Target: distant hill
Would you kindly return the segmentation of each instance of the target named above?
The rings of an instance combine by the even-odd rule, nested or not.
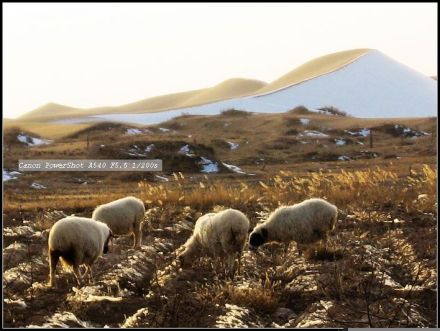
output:
[[[202,104],[211,102],[221,100],[253,94],[265,87],[268,84],[262,81],[238,78],[234,78],[225,81],[211,88],[205,90],[197,94],[192,97],[181,103],[181,107],[192,106],[198,104]]]
[[[339,69],[346,65],[347,65],[369,52],[371,49],[364,48],[362,49],[357,49],[334,53],[323,56],[312,60],[304,64],[284,75],[278,79],[259,90],[257,94],[270,92],[296,84],[334,71]]]
[[[233,78],[225,81],[213,87],[209,88],[184,92],[165,95],[149,98],[135,102],[119,106],[111,107],[103,107],[84,109],[70,107],[54,103],[49,103],[23,115],[18,119],[29,121],[27,120],[43,121],[61,119],[71,117],[90,116],[102,114],[139,113],[157,112],[170,109],[197,105],[248,95],[254,93],[268,83],[256,80],[240,78]]]
[[[82,109],[51,103],[45,105],[21,116],[17,120],[48,123],[57,120],[66,120],[70,123],[77,123],[101,120],[149,124],[163,121],[184,113],[203,115],[214,115],[228,109],[270,113],[275,112],[285,112],[301,104],[314,111],[323,107],[334,107],[346,113],[359,117],[407,117],[434,116],[437,112],[437,78],[432,79],[390,58],[377,50],[362,48],[329,54],[309,61],[268,84],[262,81],[242,78],[233,78],[209,88],[158,96],[119,106]],[[99,118],[88,118],[91,116],[99,116]]]

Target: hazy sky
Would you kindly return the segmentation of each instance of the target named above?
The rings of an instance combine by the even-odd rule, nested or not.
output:
[[[121,4],[111,3],[105,4],[67,3],[49,4],[10,3],[3,6],[3,117],[15,117],[49,102],[54,102],[76,107],[91,107],[123,104],[158,95],[212,86],[226,79],[236,77],[253,78],[270,82],[312,58],[333,52],[356,48],[374,48],[403,63],[427,75],[435,75],[437,71],[437,3],[419,4],[262,4],[258,3],[226,4]]]

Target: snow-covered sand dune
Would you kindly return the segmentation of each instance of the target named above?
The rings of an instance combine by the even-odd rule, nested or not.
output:
[[[153,124],[165,121],[182,114],[205,115],[215,115],[232,108],[251,112],[272,113],[285,112],[299,105],[303,105],[312,110],[327,106],[333,106],[353,116],[366,118],[387,117],[412,117],[435,116],[437,112],[437,81],[426,76],[390,58],[377,50],[371,50],[347,65],[341,67],[334,71],[283,88],[257,95],[230,99],[191,107],[175,109],[156,113],[132,114],[103,114],[80,119],[72,119],[71,123],[94,121],[98,119],[143,124]]]

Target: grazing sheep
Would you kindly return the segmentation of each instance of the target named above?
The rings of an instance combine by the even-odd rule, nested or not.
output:
[[[72,266],[76,278],[79,285],[82,285],[82,279],[89,271],[89,281],[93,280],[92,270],[91,267],[94,262],[102,253],[107,254],[109,241],[112,236],[112,232],[106,224],[94,221],[93,219],[74,216],[68,216],[56,222],[51,229],[49,234],[48,245],[50,269],[50,285],[53,287],[55,283],[55,275],[56,267],[60,257],[64,265]],[[84,264],[86,265],[86,271],[82,276],[79,270],[79,266]]]
[[[134,241],[133,248],[140,248],[141,244],[142,229],[141,228],[145,213],[145,208],[142,200],[132,197],[125,197],[97,207],[92,214],[93,219],[107,224],[115,236],[122,235],[134,235]]]
[[[317,242],[321,240],[326,241],[328,232],[334,229],[337,218],[337,207],[322,199],[312,198],[291,206],[281,207],[274,211],[265,222],[256,226],[250,235],[249,243],[250,249],[255,249],[259,246],[267,242],[274,241],[288,243],[294,240],[298,245],[299,252],[306,246]]]
[[[192,235],[183,246],[185,250],[178,255],[182,269],[190,266],[197,257],[203,255],[208,255],[214,257],[220,257],[223,261],[225,257],[228,270],[232,275],[236,272],[233,267],[236,254],[239,259],[239,273],[240,267],[241,254],[246,241],[249,228],[249,219],[241,212],[234,209],[228,209],[217,213],[209,213],[202,216],[197,221]]]

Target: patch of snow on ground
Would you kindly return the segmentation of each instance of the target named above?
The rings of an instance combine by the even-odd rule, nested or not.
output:
[[[162,181],[167,181],[168,183],[169,179],[169,178],[163,176],[157,175],[155,175],[156,178]]]
[[[137,145],[133,145],[133,148],[129,149],[126,153],[131,156],[141,157],[145,157],[146,155],[142,153],[140,153],[139,148]]]
[[[3,181],[6,182],[9,180],[13,179],[17,179],[17,176],[22,174],[20,173],[22,172],[14,171],[8,171],[3,169]]]
[[[29,146],[33,146],[44,145],[52,143],[52,140],[48,140],[35,137],[31,137],[27,135],[23,134],[19,134],[17,137],[17,139],[21,142],[26,144]]]
[[[343,139],[335,139],[335,144],[339,146],[346,145],[346,141]]]
[[[147,155],[140,153],[137,152],[137,151],[129,150],[131,151],[126,153],[131,156],[141,157],[145,157]]]
[[[246,174],[242,169],[237,166],[224,163],[223,161],[222,163],[223,165],[230,170],[236,173],[245,174]]]
[[[328,137],[328,135],[318,131],[312,130],[305,130],[302,135],[301,133],[300,136],[304,135],[305,136],[317,138],[324,138]]]
[[[169,129],[160,127],[159,130],[163,132],[169,132],[172,130]]]
[[[182,146],[178,152],[179,154],[183,154],[189,157],[191,157],[195,155],[194,152],[193,152],[188,144],[187,144],[183,146]]]
[[[155,145],[153,144],[151,144],[147,146],[146,147],[144,151],[148,153],[152,151],[155,147]]]
[[[43,185],[35,182],[31,184],[31,187],[35,189],[43,189],[47,188]]]
[[[140,134],[143,132],[139,129],[135,128],[129,128],[128,130],[127,128],[126,134],[131,135],[135,135]]]
[[[351,158],[347,156],[346,156],[342,155],[344,156],[340,156],[339,155],[338,160],[343,161],[347,161],[351,160]]]
[[[230,149],[233,150],[237,149],[239,146],[239,144],[237,143],[227,141],[229,142],[226,142],[230,145]]]
[[[201,161],[198,163],[203,166],[201,172],[206,173],[215,173],[219,171],[218,164],[204,157],[201,157]]]
[[[363,128],[358,131],[352,132],[354,131],[343,130],[353,136],[357,136],[358,137],[363,136],[361,137],[366,137],[370,135],[370,129]]]
[[[394,125],[395,130],[400,133],[401,136],[414,139],[420,136],[425,136],[430,135],[429,133],[422,131],[418,131],[408,127],[401,125],[398,124]]]
[[[310,123],[310,119],[304,118],[300,118],[299,120],[302,125],[308,125]]]

